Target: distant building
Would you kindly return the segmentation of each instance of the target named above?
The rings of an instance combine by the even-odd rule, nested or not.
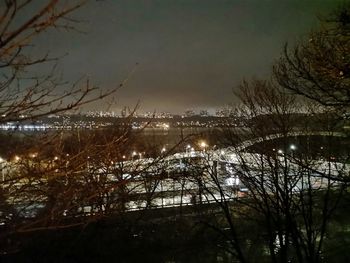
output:
[[[192,110],[186,110],[184,114],[185,117],[191,117],[196,115],[196,113]]]
[[[145,113],[142,115],[146,118],[153,118],[154,116],[154,112],[151,112],[149,111]]]
[[[201,110],[199,115],[202,117],[206,117],[210,115],[209,114],[207,110]]]
[[[160,113],[159,113],[157,117],[160,118],[173,118],[173,115],[169,112],[162,112]]]
[[[127,115],[127,107],[124,106],[122,110],[121,111],[121,117],[126,117]]]
[[[216,116],[219,117],[229,117],[233,115],[234,115],[234,111],[232,107],[228,106],[223,107],[225,108],[217,109],[216,112]]]

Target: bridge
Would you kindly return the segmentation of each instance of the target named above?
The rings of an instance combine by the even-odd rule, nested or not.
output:
[[[152,202],[152,208],[172,206],[191,205],[196,204],[198,200],[208,203],[238,198],[246,194],[247,189],[239,176],[237,176],[237,172],[243,161],[258,172],[261,160],[268,157],[243,151],[258,143],[286,137],[309,136],[324,136],[347,137],[346,133],[336,132],[312,131],[314,132],[293,132],[286,134],[272,134],[265,137],[245,141],[233,147],[228,147],[220,149],[181,152],[170,155],[158,160],[150,158],[127,162],[127,164],[132,166],[137,162],[137,166],[143,169],[147,167],[155,167],[158,172],[160,167],[169,175],[175,175],[170,178],[165,178],[159,179],[157,184],[154,189],[155,197]],[[342,163],[330,162],[319,160],[312,163],[311,167],[307,167],[313,172],[311,183],[315,189],[325,187],[325,183],[322,175],[326,174],[332,178],[332,183],[336,185],[338,176],[349,176],[350,166]],[[186,178],[186,173],[200,168],[209,169],[217,174],[221,185],[213,185],[211,175],[205,170],[203,180],[207,189],[211,194],[202,193],[199,184],[191,177]],[[293,192],[300,191],[307,185],[305,178],[297,178],[298,182],[294,182]],[[149,204],[139,202],[138,204],[132,201],[127,204],[128,210],[136,210],[144,208]],[[287,165],[291,167],[291,171],[297,171],[301,166],[289,159]],[[139,194],[144,194],[145,190],[142,189],[142,185],[136,185],[133,181],[132,188]],[[281,153],[276,155],[277,160],[282,161],[284,157]],[[150,177],[156,175],[156,172],[151,170],[148,174]],[[222,187],[224,195],[217,189]]]
[[[347,133],[341,132],[313,131],[307,132],[303,131],[292,131],[294,132],[289,132],[285,134],[281,133],[270,134],[262,137],[254,138],[244,141],[234,146],[229,147],[225,148],[230,152],[238,152],[243,151],[248,148],[256,144],[273,140],[283,138],[293,137],[310,136],[324,136],[348,138],[350,137]]]
[[[122,177],[111,174],[106,174],[105,170],[99,170],[92,172],[99,176],[106,176],[109,183],[116,186],[109,190],[118,192],[121,181],[128,198],[122,204],[124,211],[141,210],[151,208],[158,208],[175,207],[233,200],[242,197],[249,192],[242,179],[238,174],[243,164],[249,166],[252,172],[250,176],[258,176],[261,171],[259,165],[262,160],[267,160],[267,156],[243,151],[256,143],[285,137],[281,134],[274,134],[265,137],[246,141],[236,146],[219,149],[180,152],[163,157],[155,158],[146,158],[134,160],[127,160],[117,163],[111,164],[111,168],[123,167]],[[321,175],[326,173],[334,178],[340,175],[349,175],[349,165],[334,162],[330,163],[321,160],[313,162],[310,168],[313,174],[311,182],[313,188],[321,188],[326,186]],[[292,192],[302,191],[307,183],[305,178],[298,176],[295,180]],[[93,204],[81,205],[77,212],[87,214],[96,212]],[[333,133],[315,132],[310,135],[332,136],[346,137],[344,133]],[[287,164],[290,168],[291,176],[294,176],[293,171],[297,171],[301,167],[289,159]],[[286,137],[309,135],[311,133],[289,133]],[[283,155],[276,154],[276,160],[283,165]],[[119,203],[118,196],[115,201]]]

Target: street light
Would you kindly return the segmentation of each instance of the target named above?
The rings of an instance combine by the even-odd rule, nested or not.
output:
[[[185,152],[187,156],[191,151],[191,145],[189,144],[187,144],[185,148]]]
[[[207,147],[208,147],[207,143],[205,141],[201,141],[199,145],[201,147],[203,152],[205,152],[206,148]]]
[[[292,152],[292,158],[294,158],[294,152],[297,148],[296,145],[292,144],[290,145],[290,149]]]
[[[31,153],[29,156],[32,158],[36,158],[37,157],[37,153]]]

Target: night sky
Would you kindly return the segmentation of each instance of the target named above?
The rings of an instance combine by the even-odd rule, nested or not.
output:
[[[131,77],[117,95],[116,103],[110,110],[118,110],[124,106],[133,106],[140,100],[140,111],[166,111],[180,113],[187,109],[218,108],[234,101],[232,90],[237,87],[243,78],[260,77],[268,77],[272,64],[279,56],[286,40],[291,43],[303,37],[313,28],[318,25],[317,15],[325,14],[344,1],[340,0],[165,0],[107,0],[103,1],[92,1],[75,13],[74,17],[84,21],[77,27],[87,33],[51,31],[36,39],[36,51],[49,50],[54,56],[70,53],[59,62],[59,70],[63,72],[65,79],[73,81],[87,75],[96,84],[103,88],[117,86],[135,68]],[[104,110],[105,104],[97,103],[89,105],[89,109]]]

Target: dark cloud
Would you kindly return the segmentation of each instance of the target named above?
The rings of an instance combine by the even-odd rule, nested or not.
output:
[[[89,21],[80,27],[88,32],[84,34],[57,32],[51,32],[38,39],[37,49],[47,49],[56,54],[70,53],[59,64],[67,79],[77,79],[82,75],[90,76],[95,83],[108,88],[121,82],[136,63],[140,63],[132,77],[118,95],[118,103],[114,108],[120,108],[124,105],[134,105],[139,99],[143,110],[176,111],[191,108],[211,108],[226,104],[233,100],[232,89],[237,86],[243,77],[248,78],[252,76],[267,77],[274,60],[280,55],[281,48],[286,41],[292,42],[306,34],[309,30],[317,25],[317,15],[326,13],[343,1],[327,0],[296,1],[292,0],[179,0],[150,0],[146,1],[136,0],[109,0],[92,2],[77,12],[74,17]],[[96,104],[89,107],[99,108]]]

